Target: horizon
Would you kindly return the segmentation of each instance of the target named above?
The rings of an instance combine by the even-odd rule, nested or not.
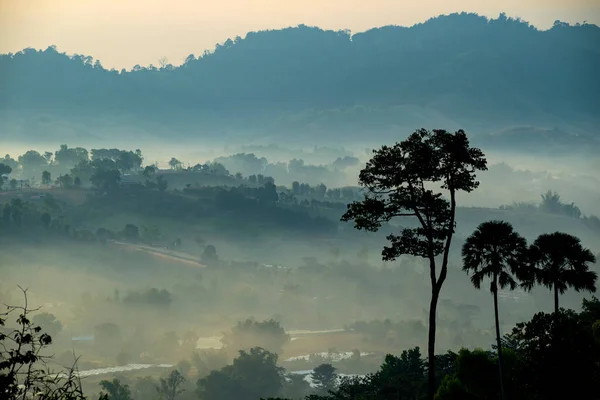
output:
[[[426,20],[410,25],[389,25],[375,26],[362,31],[349,31],[351,37],[372,30],[390,27],[412,28],[416,26],[424,24],[434,19],[465,13],[471,15],[477,15],[485,18],[489,21],[498,19],[503,14],[508,18],[519,19],[522,23],[526,23],[533,27],[539,31],[546,31],[552,28],[542,29],[519,17],[513,17],[504,13],[500,13],[496,18],[469,12],[456,12],[458,13],[442,14],[429,18]],[[112,69],[121,70],[132,71],[133,67],[137,65],[146,68],[160,63],[162,57],[157,58],[157,62],[146,64],[137,63],[127,67],[120,67],[108,66],[100,59],[95,57],[91,54],[78,52],[68,52],[62,49],[56,44],[50,44],[45,47],[25,47],[14,52],[0,53],[2,55],[16,54],[27,49],[34,49],[37,51],[43,51],[49,48],[53,48],[59,53],[69,56],[78,55],[91,56],[93,59],[101,62],[103,69],[108,70]],[[276,31],[281,31],[287,29],[294,29],[302,27],[313,28],[319,29],[325,32],[332,31],[342,31],[345,29],[329,29],[318,26],[310,25],[301,23],[293,26],[287,26],[275,29],[262,29],[254,31],[250,31],[238,36],[245,39],[249,33]],[[201,52],[187,54],[193,55],[198,59],[202,58],[204,52],[208,51],[213,53],[217,45],[225,43],[227,40],[234,39],[234,37],[229,37],[215,43],[211,48],[206,48]],[[178,67],[184,64],[186,55],[181,62],[173,63],[167,59],[172,66]],[[570,23],[562,20],[559,22],[564,22],[573,27],[580,23]],[[584,21],[584,24],[599,27],[600,25]]]
[[[164,6],[160,1],[144,2],[144,12],[140,13],[136,2],[128,2],[127,6],[113,1],[99,3],[95,0],[85,2],[36,0],[25,3],[0,0],[0,54],[16,53],[26,48],[45,49],[54,44],[61,53],[90,55],[101,62],[106,69],[130,69],[137,64],[142,66],[157,65],[159,59],[165,57],[174,66],[181,65],[189,54],[201,55],[206,50],[212,51],[217,44],[238,36],[244,37],[250,32],[281,29],[303,25],[334,31],[349,29],[353,34],[387,26],[413,27],[430,19],[461,12],[478,14],[489,19],[496,19],[502,13],[511,18],[520,18],[540,30],[548,30],[557,19],[572,25],[585,22],[600,25],[600,2],[593,0],[578,0],[566,6],[557,1],[533,0],[526,2],[511,1],[499,6],[466,0],[449,2],[429,0],[416,6],[407,6],[386,0],[378,0],[373,7],[365,6],[362,2],[335,0],[326,3],[312,2],[302,5],[292,1],[282,6],[272,0],[230,0],[230,6],[211,7],[207,4],[180,0],[171,7]]]

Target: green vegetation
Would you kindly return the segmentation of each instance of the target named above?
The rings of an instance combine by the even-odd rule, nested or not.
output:
[[[435,385],[435,359],[436,313],[439,296],[447,275],[450,249],[456,221],[457,192],[472,192],[479,184],[474,173],[487,169],[487,161],[480,149],[470,147],[465,131],[458,131],[453,134],[443,130],[428,131],[423,129],[412,134],[408,139],[391,147],[385,146],[378,150],[359,175],[359,183],[367,188],[364,201],[351,203],[341,219],[345,221],[354,220],[356,228],[371,231],[378,231],[383,223],[398,217],[411,217],[417,220],[419,227],[403,229],[400,235],[389,234],[390,246],[385,247],[382,254],[384,260],[394,260],[403,254],[428,259],[432,294],[429,311],[428,359],[429,389],[432,398]],[[429,187],[434,184],[439,184],[447,191],[445,199],[442,192],[436,192]],[[437,256],[443,257],[438,271]]]
[[[465,242],[462,249],[463,263],[463,270],[471,273],[471,281],[478,290],[484,278],[491,278],[490,290],[493,294],[499,373],[499,377],[502,399],[505,399],[502,371],[502,349],[500,331],[498,303],[498,290],[508,288],[513,291],[517,286],[517,276],[524,275],[521,271],[527,262],[527,247],[526,240],[513,230],[511,225],[502,221],[492,221],[481,224],[476,230]]]
[[[575,204],[564,205],[557,194],[549,192],[528,216],[533,223],[516,226],[523,213],[518,209],[481,209],[460,207],[466,193],[475,192],[488,163],[481,149],[471,147],[465,131],[419,130],[401,142],[376,150],[359,175],[360,187],[329,187],[293,179],[312,167],[296,160],[286,165],[297,173],[286,187],[265,172],[269,162],[253,155],[239,154],[188,167],[174,157],[168,171],[144,164],[141,150],[61,148],[55,154],[30,151],[1,167],[17,180],[34,171],[41,180],[19,179],[23,186],[2,192],[0,244],[11,250],[0,253],[0,271],[9,283],[27,281],[37,302],[49,308],[26,320],[13,315],[10,306],[1,322],[9,327],[0,337],[7,346],[0,361],[0,390],[17,399],[17,390],[63,391],[69,395],[48,398],[218,400],[274,398],[320,400],[349,399],[542,399],[554,395],[579,397],[598,392],[600,301],[573,296],[569,290],[595,292],[597,281],[597,261],[591,250],[598,235]],[[103,372],[79,380],[78,372],[117,365],[124,368],[121,373]],[[52,360],[65,367],[59,379],[39,366]],[[386,239],[380,267],[369,253]],[[565,222],[587,229],[589,237],[582,241]],[[12,304],[11,289],[0,285],[0,301]],[[33,354],[18,356],[20,341],[33,347]],[[488,279],[493,300],[477,291]],[[338,158],[336,168],[356,165],[355,160]],[[232,174],[226,164],[255,168]],[[144,364],[147,369],[125,372],[129,365]],[[50,359],[45,348],[52,343],[57,355]],[[563,376],[573,383],[558,387]],[[11,328],[14,323],[32,334]],[[580,313],[566,308],[582,305]],[[355,229],[339,220],[354,222]]]
[[[102,134],[120,127],[115,136],[134,127],[158,139],[166,133],[171,141],[196,137],[200,131],[204,142],[240,131],[239,142],[249,140],[245,134],[260,131],[267,135],[300,136],[305,144],[328,139],[331,143],[374,135],[379,142],[392,126],[411,127],[458,121],[471,130],[500,133],[486,136],[480,145],[503,146],[530,151],[556,147],[597,155],[598,136],[592,127],[598,124],[598,85],[592,72],[600,69],[597,53],[600,28],[588,23],[570,25],[558,20],[549,30],[540,30],[517,18],[509,18],[504,13],[493,19],[470,13],[456,13],[437,17],[411,27],[387,26],[356,33],[320,29],[303,25],[276,30],[249,32],[245,36],[226,39],[204,54],[187,56],[183,65],[135,66],[129,71],[108,70],[89,55],[61,53],[54,45],[42,51],[28,48],[13,54],[0,55],[0,74],[13,77],[2,85],[2,131],[19,139],[21,135],[37,140],[64,132],[65,124],[75,132],[101,130]],[[567,132],[536,127],[564,126]],[[181,167],[174,158],[173,170]]]

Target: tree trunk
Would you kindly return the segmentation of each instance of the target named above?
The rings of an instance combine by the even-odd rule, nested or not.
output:
[[[498,359],[499,383],[500,383],[501,399],[505,400],[504,388],[503,383],[502,360],[502,351],[500,331],[499,320],[498,296],[497,283],[497,279],[494,275],[494,281],[492,285],[492,289],[494,301],[495,322],[496,334],[497,345]]]
[[[558,317],[559,307],[559,294],[558,289],[556,284],[553,285],[554,290],[555,316],[556,317]]]
[[[434,399],[436,383],[435,378],[435,351],[436,329],[436,312],[439,295],[439,290],[435,285],[432,290],[432,295],[429,312],[429,321],[428,344],[428,399],[432,400]]]

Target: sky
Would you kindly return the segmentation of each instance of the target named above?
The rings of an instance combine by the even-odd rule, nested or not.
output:
[[[347,29],[357,32],[384,25],[410,26],[442,14],[465,11],[496,18],[502,11],[513,17],[520,17],[541,29],[547,29],[557,20],[573,23],[586,21],[600,26],[600,0],[506,0],[500,1],[476,0],[229,0],[0,0],[0,53],[16,52],[28,47],[43,49],[55,44],[59,51],[89,55],[101,61],[105,68],[130,68],[135,65],[158,65],[158,60],[165,56],[174,65],[181,64],[189,54],[199,55],[206,49],[212,50],[216,44],[238,35],[243,37],[249,31],[281,28],[303,24],[329,29]]]

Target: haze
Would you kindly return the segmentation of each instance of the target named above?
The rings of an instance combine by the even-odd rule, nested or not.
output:
[[[600,32],[597,2],[450,2],[248,1],[229,2],[155,1],[0,1],[0,393],[21,399],[17,392],[67,390],[70,400],[331,400],[330,391],[340,400],[399,400],[587,398],[589,393],[600,393],[600,301],[594,296],[600,264]],[[25,352],[31,346],[49,359],[31,360],[8,351]],[[74,372],[56,383],[41,365],[44,360],[53,372]],[[19,346],[20,329],[32,334],[34,345]],[[31,318],[16,318],[26,302]],[[14,365],[31,379],[7,372]]]

